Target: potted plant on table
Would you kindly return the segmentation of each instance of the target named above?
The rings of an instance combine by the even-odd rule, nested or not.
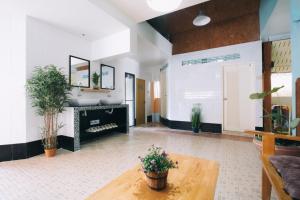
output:
[[[42,141],[44,148],[46,157],[51,157],[56,154],[57,142],[57,134],[59,130],[63,126],[58,121],[58,115],[64,111],[64,104],[68,102],[69,98],[68,97],[70,87],[69,86],[66,78],[62,72],[53,65],[42,67],[37,67],[32,74],[32,78],[27,81],[26,87],[29,94],[32,100],[32,106],[37,108],[37,115],[43,116],[44,122],[42,129]]]
[[[171,160],[162,148],[153,146],[147,150],[149,152],[144,158],[140,157],[139,158],[141,161],[143,170],[145,174],[147,183],[150,188],[156,190],[161,190],[165,188],[167,184],[167,178],[169,169],[176,168],[178,167],[178,162],[175,162]]]
[[[263,117],[268,119],[271,120],[272,124],[273,124],[272,128],[272,132],[276,134],[291,134],[292,130],[296,129],[300,122],[300,118],[296,118],[292,120],[290,120],[288,116],[288,118],[282,113],[281,108],[277,108],[279,109],[275,109],[270,113],[269,114],[266,110],[264,115]],[[299,142],[289,141],[282,139],[276,139],[276,144],[275,151],[276,149],[276,154],[291,155],[300,156],[300,144]],[[269,91],[264,92],[260,93],[254,93],[249,96],[250,99],[255,100],[264,100],[267,96],[277,92],[285,86],[280,86],[282,87],[276,87]],[[260,150],[262,147],[262,142],[261,144],[262,139],[260,136],[256,135],[253,140],[253,142]]]
[[[93,89],[99,89],[99,83],[100,75],[96,72],[93,73],[92,81],[94,85],[93,84]]]
[[[194,104],[192,110],[191,119],[192,125],[192,129],[194,133],[199,133],[200,129],[201,121],[201,111],[200,104]]]

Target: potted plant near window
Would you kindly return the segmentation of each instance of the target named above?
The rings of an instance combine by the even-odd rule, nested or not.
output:
[[[92,79],[94,86],[93,84],[93,89],[99,89],[99,83],[100,75],[96,72],[94,72],[93,75]]]
[[[192,125],[192,129],[194,133],[199,133],[200,129],[201,121],[201,111],[200,104],[194,104],[192,110],[191,119]]]
[[[27,81],[27,90],[32,100],[32,106],[37,108],[37,114],[44,117],[44,123],[41,131],[42,135],[42,141],[44,148],[46,157],[50,157],[55,156],[56,152],[57,144],[57,134],[59,130],[63,126],[58,121],[58,115],[64,111],[64,104],[68,102],[69,86],[66,78],[62,72],[53,65],[42,67],[37,67],[32,74],[32,78]]]
[[[292,130],[296,129],[300,122],[300,118],[296,118],[292,120],[288,119],[287,118],[282,112],[280,108],[274,110],[270,113],[269,114],[266,110],[265,113],[264,118],[268,118],[272,123],[273,125],[272,132],[276,134],[291,134]],[[281,139],[276,139],[276,144],[275,148],[276,154],[283,155],[289,155],[300,156],[300,144],[299,142],[289,141]],[[264,100],[267,96],[277,92],[285,86],[280,86],[282,87],[276,87],[269,91],[260,93],[255,93],[251,94],[249,98],[253,100]],[[253,140],[253,143],[260,149],[262,149],[262,145],[261,141],[262,139],[260,136],[256,135]]]
[[[138,158],[141,160],[142,166],[143,169],[146,177],[146,181],[148,185],[151,189],[157,190],[161,190],[165,188],[167,184],[167,178],[169,169],[176,168],[178,167],[178,163],[177,161],[175,162],[171,160],[162,148],[153,146],[147,150],[149,152],[144,158],[140,157]]]

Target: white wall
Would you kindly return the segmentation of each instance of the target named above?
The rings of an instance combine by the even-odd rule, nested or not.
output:
[[[62,68],[65,74],[68,75],[69,62],[68,57],[70,55],[81,57],[85,59],[91,59],[93,44],[90,42],[63,31],[55,27],[33,18],[28,17],[27,22],[27,78],[30,78],[33,70],[35,66],[44,66],[49,64],[53,64]],[[115,89],[108,94],[100,93],[91,93],[81,92],[81,96],[77,96],[77,88],[74,88],[72,93],[74,98],[115,99],[124,101],[125,97],[125,72],[135,74],[136,78],[145,79],[148,84],[152,76],[150,72],[141,67],[137,61],[128,57],[120,56],[116,56],[109,59],[95,61],[91,61],[91,75],[95,72],[99,73],[101,64],[106,64],[115,67]],[[37,116],[34,108],[31,107],[30,100],[27,96],[27,113],[26,117],[27,127],[27,142],[41,139],[40,138],[40,127],[42,124],[42,118]],[[146,96],[146,113],[150,113],[150,100]],[[71,136],[73,134],[67,133],[67,128],[60,131],[60,134]],[[150,96],[150,88],[147,87],[146,94]],[[66,122],[73,119],[65,119]],[[111,52],[111,56],[115,53]],[[65,113],[61,118],[64,118]],[[95,57],[98,58],[99,55]]]
[[[138,24],[134,21],[127,15],[121,10],[108,1],[90,0],[89,0],[90,2],[104,10],[116,19],[124,24],[128,27],[130,28],[131,36],[131,53],[136,54],[137,54],[138,49],[137,48],[137,39],[138,35],[143,38],[150,42],[157,47],[160,51],[164,53],[168,56],[172,56],[172,44],[153,28],[148,23],[144,22]]]
[[[25,59],[26,61],[25,52],[25,47],[26,43],[25,34],[25,14],[22,8],[22,2],[18,5],[11,1],[7,0],[0,1],[0,31],[1,35],[0,40],[0,57],[2,66],[0,68],[0,72],[1,76],[0,80],[1,90],[1,95],[0,102],[2,106],[0,120],[0,145],[7,144],[22,143],[26,141],[25,107]]]
[[[0,42],[0,54],[3,65],[0,69],[0,73],[3,75],[0,81],[2,87],[1,104],[5,105],[2,109],[1,121],[0,144],[11,144],[28,142],[40,139],[40,134],[41,118],[36,116],[35,111],[31,106],[30,100],[26,93],[25,87],[26,81],[30,77],[35,66],[42,66],[50,64],[56,65],[62,68],[66,75],[68,74],[68,56],[73,55],[87,59],[94,60],[113,56],[117,54],[123,54],[127,52],[136,53],[137,45],[137,29],[135,23],[131,29],[135,31],[130,33],[129,29],[111,36],[110,42],[98,41],[93,44],[85,39],[63,31],[49,24],[27,16],[29,11],[26,8],[28,4],[24,1],[0,0],[0,29],[1,33]],[[143,72],[142,68],[135,60],[128,58],[124,59],[113,59],[112,64],[116,63],[117,76],[116,81],[116,91],[111,93],[112,98],[124,97],[124,77],[120,75],[126,71],[136,74],[136,77],[144,79],[149,82],[152,76],[147,72]],[[151,33],[151,42],[163,42],[162,48],[165,47],[170,50],[170,44],[166,41],[162,41],[162,36]],[[105,94],[92,94],[85,93],[79,98],[110,98]],[[93,70],[99,69],[100,65],[99,61],[91,62]],[[147,100],[147,113],[150,113],[150,101]],[[147,88],[147,95],[149,95],[149,88]],[[111,53],[106,53],[109,48]],[[102,49],[98,50],[103,43]],[[74,96],[77,91],[73,91]],[[119,46],[120,41],[123,45]]]
[[[160,79],[160,69],[163,67],[159,65],[160,66],[144,67],[145,74],[146,72],[151,81],[159,81]]]
[[[172,49],[173,45],[165,38],[158,32],[149,24],[147,22],[144,22],[137,24],[136,27],[133,27],[132,30],[137,32],[139,36],[145,39],[151,43],[155,46],[164,54],[168,57],[171,57],[172,55]]]
[[[130,73],[135,75],[135,78],[144,79],[146,82],[146,100],[145,98],[146,103],[145,107],[146,111],[146,115],[145,117],[151,113],[151,104],[150,93],[150,89],[151,73],[150,75],[146,68],[142,67],[138,62],[133,59],[126,57],[122,57],[124,58],[118,58],[108,61],[100,61],[104,64],[110,65],[115,67],[115,71],[116,75],[115,77],[116,89],[110,93],[112,99],[121,99],[124,103],[125,97],[125,72]],[[98,66],[100,65],[99,63]]]
[[[64,73],[68,76],[69,64],[69,55],[72,55],[86,59],[90,59],[91,55],[91,43],[81,38],[68,33],[61,30],[55,27],[33,18],[29,17],[28,16],[26,25],[27,29],[27,60],[26,75],[28,80],[31,76],[32,72],[36,66],[43,66],[53,64],[61,68]],[[26,118],[27,130],[27,142],[38,140],[41,138],[40,131],[40,127],[43,125],[42,118],[37,116],[34,108],[32,108],[30,99],[27,96]]]
[[[92,54],[91,59],[93,60],[97,60],[113,56],[122,54],[129,53],[131,48],[131,37],[130,28],[126,30],[122,31],[106,37],[93,42],[92,45]]]
[[[136,78],[141,78],[144,76],[143,75],[140,68],[139,63],[132,59],[125,57],[121,57],[123,58],[115,58],[111,60],[101,61],[100,61],[96,64],[97,68],[93,70],[97,70],[98,74],[100,71],[100,64],[104,64],[115,67],[115,90],[111,91],[109,95],[114,99],[118,99],[124,101],[125,99],[125,72],[135,74]]]
[[[223,124],[223,75],[222,66],[232,63],[237,64],[254,64],[256,68],[256,91],[262,91],[262,46],[261,41],[253,42],[230,46],[183,54],[173,56],[169,63],[169,67],[167,68],[168,78],[167,82],[168,98],[168,109],[167,118],[171,120],[184,121],[190,121],[190,114],[193,103],[202,103],[203,122],[208,123],[212,123]],[[240,53],[241,59],[217,63],[200,64],[188,66],[181,66],[183,60],[188,60],[213,57],[218,56],[222,56],[236,53]],[[262,102],[256,102],[256,126],[262,126]]]

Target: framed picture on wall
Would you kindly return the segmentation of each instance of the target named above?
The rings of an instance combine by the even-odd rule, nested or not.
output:
[[[102,63],[100,68],[101,80],[101,89],[115,90],[115,69],[114,67],[103,64]]]

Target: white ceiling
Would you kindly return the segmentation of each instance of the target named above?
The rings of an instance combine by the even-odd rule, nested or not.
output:
[[[99,39],[114,33],[119,32],[127,28],[125,24],[115,18],[103,8],[96,6],[90,0],[17,0],[11,0],[19,7],[24,6],[26,14],[30,16],[41,20],[58,27],[66,31],[80,36],[84,33],[87,40],[94,40]],[[110,4],[123,12],[136,22],[141,22],[163,14],[152,10],[148,6],[145,0],[93,0],[96,1],[106,1]],[[179,9],[191,6],[209,0],[184,0]]]
[[[137,59],[142,67],[150,67],[161,66],[167,62],[168,57],[163,53],[154,45],[148,41],[140,37],[138,37],[138,52]]]
[[[137,23],[142,22],[165,14],[167,13],[163,13],[155,11],[149,8],[146,0],[108,0],[121,10],[133,20]],[[180,6],[177,10],[178,10],[195,5],[201,3],[205,2],[210,0],[183,0],[182,4]],[[169,1],[167,0],[161,0],[164,1]],[[104,1],[102,0],[97,0],[100,1]],[[171,1],[173,0],[168,0]]]
[[[276,40],[289,38],[290,30],[290,0],[278,0],[278,1],[270,17],[264,30],[262,30],[262,37],[263,41]]]
[[[28,15],[39,19],[56,26],[66,31],[79,36],[85,33],[85,38],[89,40],[95,40],[106,36],[123,30],[127,28],[125,25],[118,21],[98,7],[94,5],[90,2],[86,0],[26,0],[26,3],[24,3],[25,8]],[[19,1],[24,1],[22,0],[16,0]]]
[[[132,53],[121,54],[114,56],[102,59],[102,62],[111,62],[111,61],[120,59],[129,58],[133,59],[137,61],[141,67],[147,68],[156,67],[160,67],[166,64],[168,60],[168,56],[161,52],[157,47],[147,40],[139,36],[138,35],[137,48],[137,53],[132,54]]]
[[[97,6],[90,0],[25,0],[13,0],[17,6],[24,8],[27,15],[36,18],[72,34],[82,37],[82,34],[85,34],[84,38],[88,40],[93,41],[115,33],[119,32],[128,28],[125,24],[115,18],[108,10],[101,6]],[[140,22],[163,14],[151,10],[147,5],[146,0],[106,0],[110,3],[118,3],[117,5],[111,4],[121,11],[125,14],[129,12],[129,18],[134,20],[134,22]],[[145,39],[138,37],[138,53],[134,58],[143,66],[156,66],[164,64],[168,58],[154,45]],[[185,0],[179,9],[203,2],[208,0]],[[107,1],[105,0],[93,0],[96,1]]]

